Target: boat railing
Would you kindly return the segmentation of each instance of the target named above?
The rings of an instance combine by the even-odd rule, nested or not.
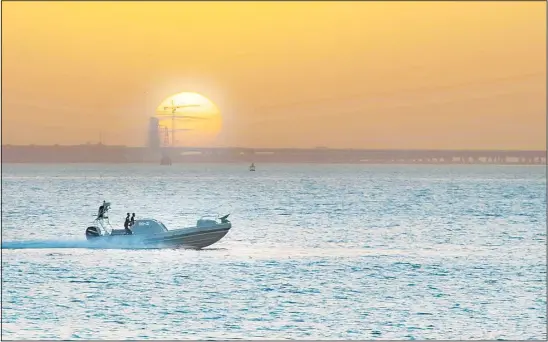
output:
[[[106,218],[101,221],[100,223],[104,232],[107,234],[111,234],[113,229],[107,216]]]
[[[102,235],[109,235],[113,229],[110,223],[108,216],[103,216],[103,218],[98,218],[96,217],[94,221],[93,221],[96,225],[101,231]]]
[[[202,216],[200,216],[199,220],[213,220],[217,221],[219,217],[218,213],[204,213],[206,214],[202,214]]]

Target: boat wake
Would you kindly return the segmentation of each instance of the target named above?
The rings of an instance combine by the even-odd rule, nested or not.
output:
[[[29,240],[25,241],[12,241],[2,242],[1,249],[62,249],[70,249],[157,249],[158,247],[153,248],[140,243],[135,243],[136,241],[130,244],[110,243],[107,241],[95,241],[91,242],[86,240]]]

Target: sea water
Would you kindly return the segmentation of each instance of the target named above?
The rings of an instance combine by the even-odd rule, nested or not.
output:
[[[450,165],[440,166],[324,165],[257,165],[257,172],[248,172],[248,164],[140,165],[4,165],[2,171],[2,339],[212,339],[216,338],[323,339],[546,339],[546,168],[537,166]],[[110,223],[121,227],[126,213],[159,219],[169,228],[192,226],[202,213],[231,214],[232,230],[220,242],[204,250],[91,249],[83,234],[103,200],[111,202]]]

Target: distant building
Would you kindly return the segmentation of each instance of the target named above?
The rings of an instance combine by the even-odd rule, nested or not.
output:
[[[148,147],[151,149],[156,150],[160,148],[159,124],[159,119],[154,117],[149,118],[148,140]]]

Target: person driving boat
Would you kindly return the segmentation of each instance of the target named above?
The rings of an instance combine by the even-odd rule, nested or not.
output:
[[[125,231],[127,235],[132,235],[132,232],[130,228],[129,228],[131,223],[130,218],[130,213],[127,213],[127,215],[125,219],[124,226]]]

